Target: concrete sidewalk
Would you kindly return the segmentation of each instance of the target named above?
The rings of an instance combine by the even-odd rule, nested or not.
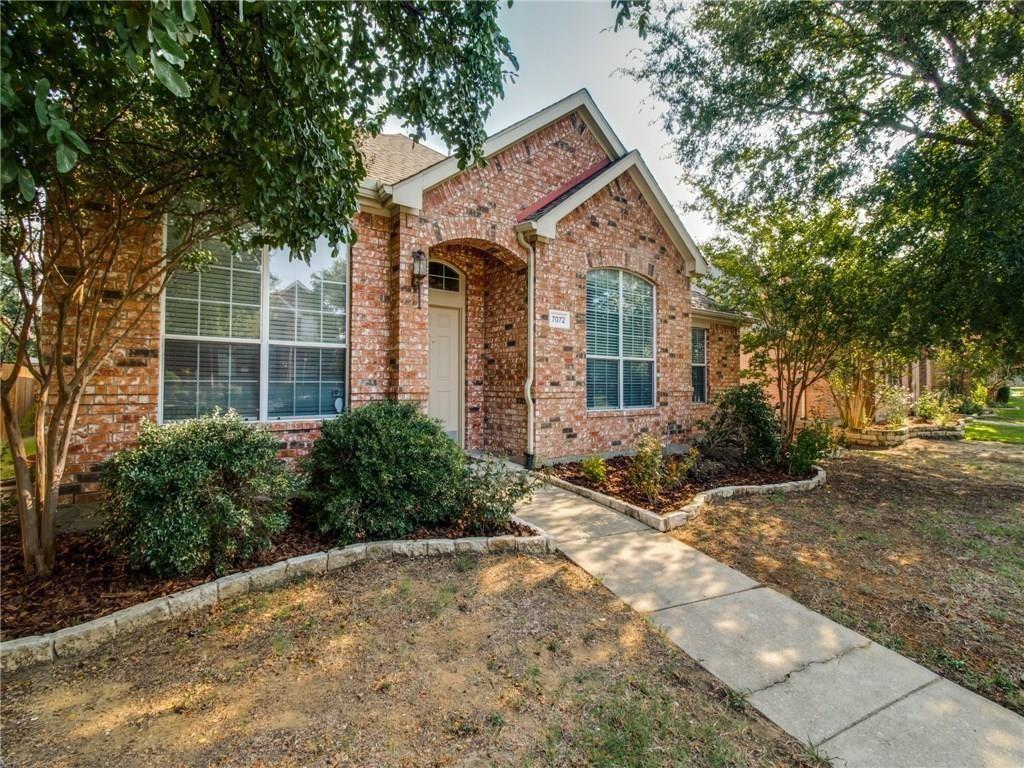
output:
[[[667,535],[656,532],[633,519],[564,490],[545,484],[517,514],[555,537],[562,552],[637,611],[647,613],[674,643],[733,689],[747,694],[749,703],[800,741],[813,745],[839,768],[1020,768],[1024,765],[1024,719],[805,607]]]

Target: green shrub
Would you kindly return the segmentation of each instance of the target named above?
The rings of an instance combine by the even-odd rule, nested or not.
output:
[[[664,449],[660,440],[655,436],[649,433],[641,436],[636,443],[636,453],[632,460],[628,474],[629,482],[643,495],[650,505],[656,506],[662,488],[664,464]]]
[[[596,456],[591,456],[583,459],[580,463],[580,471],[587,480],[596,485],[601,486],[606,482],[607,476],[607,464],[604,458]]]
[[[949,423],[956,408],[960,402],[953,400],[949,394],[943,391],[933,390],[928,390],[921,393],[914,405],[915,413],[919,418],[942,425]]]
[[[1001,405],[1007,405],[1010,399],[1011,391],[1010,386],[1001,386],[997,391],[995,402]]]
[[[535,484],[527,473],[509,469],[503,462],[488,459],[472,464],[466,476],[462,494],[462,518],[467,529],[475,535],[489,536],[505,533],[516,506],[520,501],[527,500],[532,496]]]
[[[734,460],[740,457],[758,465],[774,465],[779,461],[781,444],[779,423],[773,408],[761,386],[751,383],[727,390],[716,398],[713,404],[714,409],[709,418],[698,423],[702,433],[696,444],[702,455],[728,460]]]
[[[884,413],[887,425],[891,427],[900,427],[905,424],[913,401],[913,395],[909,390],[903,387],[885,384],[879,387],[876,395],[879,410]]]
[[[102,482],[107,494],[104,536],[113,548],[125,555],[133,566],[164,577],[186,574],[202,567],[219,571],[250,556],[256,550],[269,545],[270,536],[283,530],[288,524],[287,504],[296,486],[295,477],[277,456],[278,444],[273,434],[245,423],[237,414],[231,412],[159,427],[146,421],[142,424],[138,447],[119,452],[103,466]]]
[[[810,472],[816,463],[830,454],[835,450],[837,443],[832,425],[827,420],[815,420],[800,430],[789,447],[787,458],[788,470],[792,475],[804,475]]]
[[[340,542],[351,542],[360,537],[371,539],[400,538],[419,528],[450,524],[461,517],[468,472],[465,458],[459,447],[445,435],[438,422],[428,417],[417,404],[383,401],[348,411],[322,425],[321,432],[304,464],[307,475],[307,489],[304,496],[314,523],[322,532],[337,536]]]

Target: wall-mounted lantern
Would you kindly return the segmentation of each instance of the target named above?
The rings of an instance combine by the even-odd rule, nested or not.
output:
[[[417,306],[421,308],[421,295],[422,297],[421,287],[422,281],[428,276],[428,263],[426,255],[422,250],[418,250],[412,253],[413,263],[412,281],[417,293]]]

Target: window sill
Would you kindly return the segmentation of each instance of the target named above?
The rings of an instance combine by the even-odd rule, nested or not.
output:
[[[660,410],[658,406],[645,406],[634,408],[600,409],[587,409],[586,414],[587,418],[607,418],[629,416],[656,415]]]

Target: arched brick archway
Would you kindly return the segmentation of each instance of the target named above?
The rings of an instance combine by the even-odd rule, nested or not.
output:
[[[511,226],[491,220],[472,217],[447,217],[430,223],[429,229],[431,240],[430,247],[451,244],[459,244],[466,245],[493,256],[513,269],[521,269],[526,267],[526,253],[517,241]]]

